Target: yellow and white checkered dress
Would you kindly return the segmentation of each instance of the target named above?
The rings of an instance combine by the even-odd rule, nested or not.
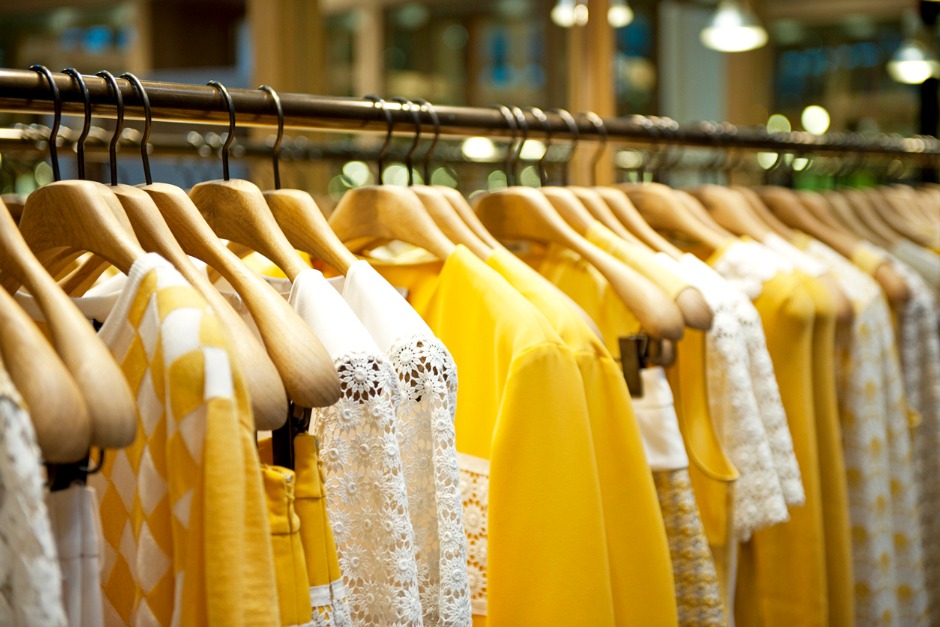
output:
[[[105,600],[105,621],[109,624],[209,625],[274,625],[278,623],[275,578],[259,463],[253,440],[254,424],[240,367],[234,361],[219,322],[203,298],[163,259],[151,253],[137,261],[100,334],[120,364],[137,399],[137,438],[128,448],[109,454],[101,474],[92,479],[99,492],[105,556],[102,578]]]

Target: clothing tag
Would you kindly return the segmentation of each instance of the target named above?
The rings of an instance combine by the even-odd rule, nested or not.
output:
[[[643,385],[640,371],[646,367],[647,353],[649,342],[649,336],[641,334],[618,338],[620,350],[622,371],[629,390],[632,397],[638,398],[643,396]]]

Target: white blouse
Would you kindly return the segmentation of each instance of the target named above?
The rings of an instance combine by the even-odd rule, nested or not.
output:
[[[417,552],[418,581],[425,625],[469,625],[471,618],[470,590],[468,581],[466,536],[463,529],[460,480],[455,442],[454,418],[456,409],[457,371],[451,355],[402,295],[364,260],[353,263],[345,276],[330,280],[390,360],[397,374],[402,400],[398,408],[398,433],[409,508]]]

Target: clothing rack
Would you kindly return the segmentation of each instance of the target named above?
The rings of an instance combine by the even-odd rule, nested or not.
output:
[[[931,136],[905,137],[885,134],[869,139],[857,134],[838,133],[816,136],[804,132],[770,133],[761,128],[739,128],[726,123],[702,123],[695,125],[681,125],[667,118],[632,116],[603,119],[603,126],[581,116],[575,119],[576,133],[560,115],[548,115],[546,120],[524,111],[528,138],[595,139],[605,135],[609,140],[726,149],[760,150],[798,154],[845,153],[917,159],[940,167],[940,140]],[[282,93],[280,98],[285,126],[297,129],[344,131],[388,131],[385,117],[372,100]],[[142,81],[150,101],[154,121],[228,125],[228,113],[220,92],[214,87],[188,84]],[[498,108],[445,106],[432,107],[441,121],[437,127],[426,110],[422,112],[420,125],[422,134],[439,132],[441,136],[469,136],[483,134],[499,137],[519,136]],[[44,77],[32,70],[0,69],[0,111],[45,114],[53,113],[51,91]],[[279,122],[270,94],[256,89],[229,89],[237,114],[239,127],[275,127]],[[105,79],[95,76],[85,76],[95,117],[116,118],[115,99]],[[63,115],[83,115],[83,98],[79,86],[66,74],[54,73],[53,77],[60,93]],[[143,119],[142,98],[127,80],[117,79],[124,99],[125,119]],[[410,134],[416,130],[412,112],[398,102],[385,102],[397,133]]]

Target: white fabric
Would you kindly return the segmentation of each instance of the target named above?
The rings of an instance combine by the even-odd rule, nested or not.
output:
[[[918,245],[901,237],[890,252],[900,260],[908,265],[920,275],[935,294],[940,295],[940,254]]]
[[[728,245],[714,262],[714,269],[722,276],[746,294],[752,301],[761,295],[763,283],[771,279],[779,272],[788,272],[793,270],[792,264],[768,248],[756,242],[749,240],[735,240]]]
[[[733,511],[735,536],[745,542],[754,531],[787,520],[789,516],[780,475],[774,461],[774,454],[755,391],[747,339],[738,314],[738,300],[744,300],[748,306],[753,307],[740,292],[709,267],[691,255],[684,255],[680,261],[662,259],[663,263],[675,263],[684,269],[687,277],[703,294],[713,313],[712,327],[706,334],[706,372],[708,405],[721,445],[739,472],[739,477],[733,487],[734,500]],[[784,430],[783,457],[793,454],[788,430]],[[777,384],[771,368],[769,386],[777,391]],[[796,482],[801,485],[797,467],[788,463],[785,469],[797,471]],[[783,416],[782,402],[778,399],[777,416]],[[762,341],[764,333],[757,327]]]
[[[0,366],[0,625],[27,626],[62,626],[66,624],[61,585],[62,573],[58,560],[47,508],[43,496],[43,472],[40,452],[32,422],[5,370]]]
[[[640,431],[644,449],[650,468],[653,472],[677,470],[688,468],[689,463],[679,427],[674,405],[674,398],[664,371],[660,366],[640,370],[643,389],[642,397],[632,397],[632,404]]]
[[[47,503],[51,523],[56,542],[62,575],[61,581],[63,602],[70,627],[98,627],[104,624],[100,574],[102,565],[101,552],[102,543],[99,513],[96,495],[92,488],[79,485],[74,485],[66,489],[48,494]]]
[[[762,241],[763,244],[783,257],[795,265],[800,271],[811,276],[820,277],[824,275],[827,271],[827,267],[791,244],[775,233],[769,233]]]
[[[921,625],[926,603],[925,597],[920,533],[910,436],[897,349],[886,299],[874,279],[822,243],[810,239],[806,252],[827,263],[856,310],[851,329],[837,337],[836,381],[845,458],[852,535],[853,571],[856,590],[866,590],[866,595],[856,595],[856,617],[860,625],[881,623],[889,615],[893,625]]]
[[[460,488],[463,507],[465,533],[467,540],[467,568],[471,598],[472,615],[487,616],[487,583],[488,493],[490,473],[490,464],[489,460],[462,453],[457,453],[460,472]]]
[[[465,625],[471,622],[471,607],[467,565],[467,545],[463,526],[460,481],[455,443],[454,417],[456,409],[457,371],[450,354],[417,313],[386,280],[365,261],[352,263],[346,276],[330,280],[389,358],[397,374],[402,399],[398,409],[398,433],[410,515],[415,537],[419,588],[425,625]]]
[[[287,300],[313,330],[333,359],[342,385],[340,401],[329,407],[314,409],[310,428],[319,440],[321,462],[324,472],[328,516],[332,526],[352,620],[355,625],[422,625],[422,608],[419,594],[415,547],[397,429],[397,414],[401,400],[397,376],[391,364],[342,297],[317,270],[309,269],[296,276]]]

